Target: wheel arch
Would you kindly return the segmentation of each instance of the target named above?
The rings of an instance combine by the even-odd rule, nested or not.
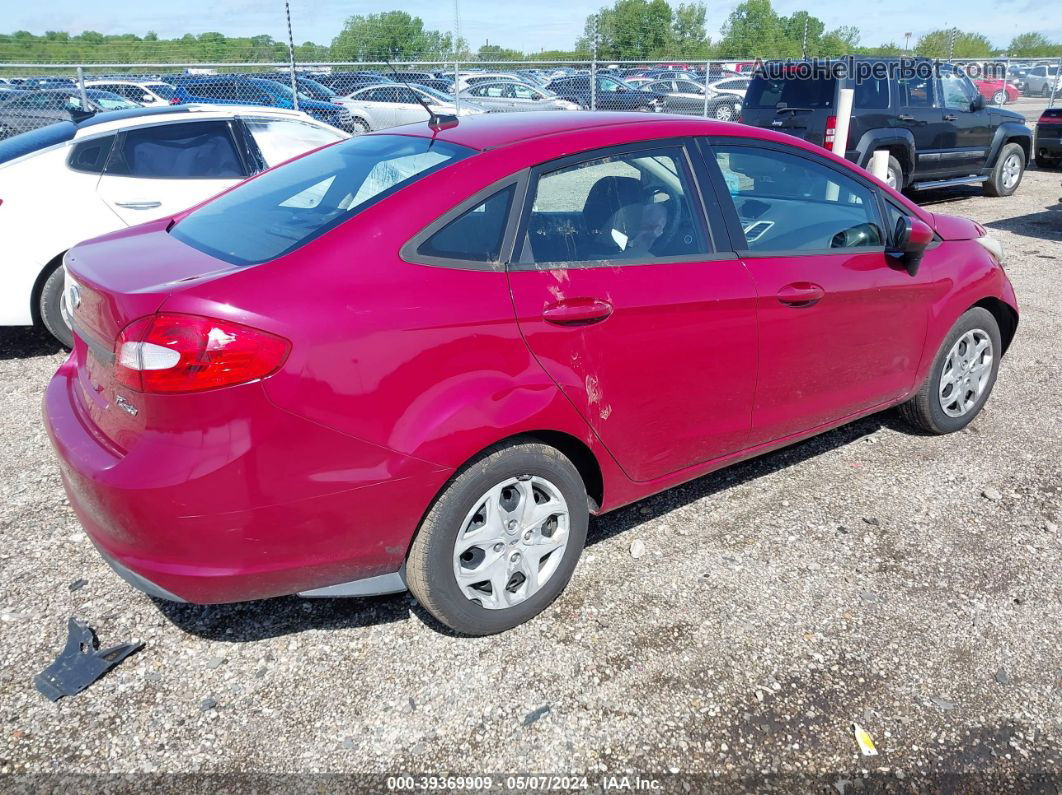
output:
[[[996,127],[986,163],[987,168],[994,167],[1004,146],[1010,143],[1016,143],[1022,148],[1026,163],[1030,161],[1032,146],[1032,133],[1026,125],[1015,122],[1005,122]]]
[[[1010,305],[998,298],[989,297],[976,302],[967,310],[978,307],[983,308],[990,312],[996,320],[1000,330],[1002,345],[1001,355],[1006,353],[1016,333],[1018,322],[1018,314]]]
[[[868,168],[874,151],[881,149],[887,150],[899,163],[903,172],[905,186],[911,182],[915,169],[915,145],[913,134],[907,129],[873,129],[865,132],[860,138],[856,146],[857,162],[861,167]]]

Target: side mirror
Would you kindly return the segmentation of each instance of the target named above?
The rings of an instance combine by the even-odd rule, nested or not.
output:
[[[934,239],[934,232],[927,224],[918,218],[907,216],[902,216],[898,219],[894,232],[894,244],[888,253],[903,264],[909,275],[913,276],[917,274],[925,250]]]
[[[983,109],[985,106],[985,100],[984,96],[979,93],[971,103],[971,111],[977,111]]]

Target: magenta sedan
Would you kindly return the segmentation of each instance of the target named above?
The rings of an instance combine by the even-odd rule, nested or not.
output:
[[[926,212],[850,163],[794,138],[745,126],[666,116],[542,113],[472,117],[444,130],[416,124],[331,145],[259,176],[188,212],[81,244],[68,253],[66,301],[76,345],[47,388],[45,414],[71,504],[103,557],[130,584],[158,598],[199,603],[234,602],[296,593],[313,598],[410,591],[438,620],[463,633],[487,634],[513,627],[542,611],[569,582],[585,542],[588,519],[690,479],[896,405],[917,429],[940,434],[963,429],[983,408],[1017,324],[1016,302],[995,240],[969,220]]]

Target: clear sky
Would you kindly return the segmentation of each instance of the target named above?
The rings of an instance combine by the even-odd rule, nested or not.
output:
[[[52,30],[145,34],[149,29],[166,38],[190,32],[218,31],[228,35],[268,34],[280,39],[286,38],[283,0],[182,0],[167,2],[153,0],[48,0],[38,3],[3,0],[7,7],[0,16],[0,28],[7,32],[23,29],[36,33]],[[960,0],[956,2],[917,0],[814,0],[774,0],[775,11],[785,15],[804,8],[825,21],[828,28],[849,24],[861,28],[861,44],[871,46],[890,41],[903,45],[903,33],[912,32],[912,44],[922,32],[952,26],[986,35],[1001,48],[1017,33],[1039,31],[1056,41],[1062,40],[1062,4],[1056,0]],[[461,33],[475,49],[486,41],[527,51],[570,48],[581,33],[587,15],[606,3],[601,0],[540,0],[517,2],[502,0],[460,0]],[[291,0],[293,25],[297,44],[307,40],[328,44],[349,15],[400,9],[423,19],[427,27],[450,31],[454,23],[454,0],[369,0]],[[713,39],[739,0],[709,3],[708,30]]]

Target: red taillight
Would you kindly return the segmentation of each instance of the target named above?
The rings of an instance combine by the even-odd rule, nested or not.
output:
[[[170,105],[177,105],[181,104],[181,99],[175,96],[170,99],[169,102]]]
[[[122,330],[115,345],[115,377],[121,383],[138,391],[156,393],[177,393],[201,391],[240,384],[262,378],[274,372],[282,365],[290,350],[290,343],[284,338],[237,323],[188,314],[158,314],[136,320]]]
[[[827,116],[823,146],[828,149],[832,149],[835,140],[836,132],[836,116]]]

